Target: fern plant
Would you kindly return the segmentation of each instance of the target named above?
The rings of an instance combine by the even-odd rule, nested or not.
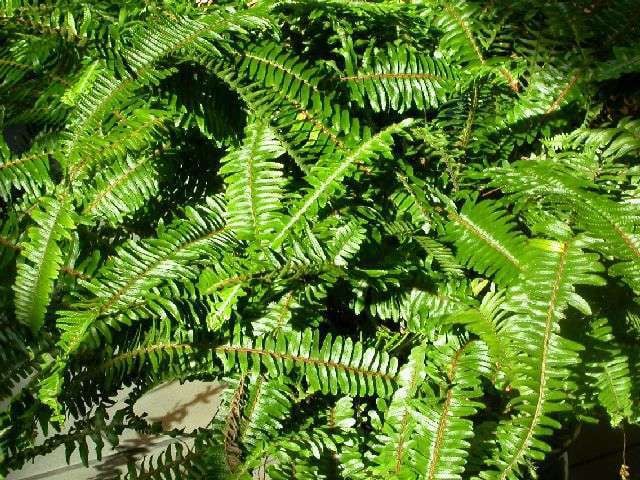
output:
[[[534,478],[550,452],[563,448],[563,431],[578,423],[604,421],[619,429],[639,423],[640,169],[640,38],[637,1],[571,2],[440,0],[429,1],[277,0],[162,1],[0,0],[0,363],[0,476],[58,448],[78,450],[84,463],[130,431],[178,439],[159,456],[132,460],[122,478],[409,479],[461,479],[508,480]],[[133,410],[140,396],[164,382],[197,380],[224,384],[220,407],[206,426],[191,433],[164,429]],[[111,407],[125,391],[124,408]],[[620,476],[629,479],[629,467],[621,464]]]

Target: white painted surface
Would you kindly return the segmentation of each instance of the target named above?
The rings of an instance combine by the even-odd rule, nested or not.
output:
[[[119,446],[114,450],[106,443],[102,453],[102,461],[98,461],[92,451],[92,443],[89,439],[89,468],[83,467],[77,450],[72,454],[69,465],[66,463],[64,446],[60,447],[49,455],[37,458],[35,462],[25,465],[21,471],[10,474],[6,480],[104,480],[117,478],[118,472],[125,469],[131,456],[156,455],[164,450],[174,440],[166,436],[157,437],[141,436],[135,432],[125,431]],[[136,404],[134,409],[137,414],[147,413],[149,420],[162,422],[164,429],[183,428],[188,432],[196,428],[206,426],[212,418],[219,403],[219,394],[222,389],[220,384],[195,381],[181,384],[174,382],[161,386],[145,395]],[[122,400],[108,410],[112,412],[124,406]],[[125,398],[127,393],[123,392],[120,397]]]

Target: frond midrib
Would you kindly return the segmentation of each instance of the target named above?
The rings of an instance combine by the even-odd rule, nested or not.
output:
[[[506,480],[511,472],[519,463],[521,459],[525,454],[540,418],[543,414],[544,407],[544,403],[546,399],[546,383],[548,378],[547,365],[550,343],[553,332],[553,326],[558,297],[565,271],[569,250],[567,242],[563,242],[561,245],[560,255],[552,289],[546,313],[541,355],[537,397],[535,410],[531,418],[524,437],[513,456],[501,473],[500,480]]]

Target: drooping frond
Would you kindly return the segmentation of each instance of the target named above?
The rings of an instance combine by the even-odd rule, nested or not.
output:
[[[49,197],[43,197],[31,215],[36,225],[32,226],[27,232],[27,237],[20,243],[21,253],[17,276],[14,288],[16,307],[16,317],[35,332],[40,329],[45,319],[45,315],[51,298],[55,281],[58,277],[62,263],[62,253],[59,242],[70,237],[70,231],[74,228],[75,223],[69,208],[69,201],[66,197],[60,200]]]
[[[598,128],[581,128],[569,134],[558,135],[549,140],[549,146],[555,150],[568,149],[587,149],[596,152],[603,157],[612,160],[626,156],[640,151],[640,140],[637,138],[640,133],[640,120],[629,118],[624,118],[619,121],[617,125],[612,127]]]
[[[534,195],[547,200],[554,199],[557,206],[575,212],[578,226],[591,236],[601,241],[592,243],[592,247],[619,261],[609,269],[612,274],[622,276],[634,290],[638,290],[640,286],[640,238],[636,232],[637,227],[640,223],[640,217],[636,208],[630,204],[620,203],[601,195],[591,192],[586,188],[589,184],[558,169],[556,164],[546,161],[525,163],[521,161],[514,165],[514,169],[500,170],[496,172],[496,183],[501,182],[503,190],[519,197],[526,191],[526,195]]]
[[[179,442],[171,443],[159,456],[146,458],[137,466],[134,461],[128,465],[127,473],[125,478],[132,480],[158,480],[165,479],[177,480],[183,478],[186,474],[190,478],[198,479],[215,478],[223,478],[228,474],[228,470],[219,451],[219,445],[206,438],[205,434],[196,437],[194,446],[185,446]]]
[[[119,160],[106,169],[98,172],[95,177],[95,186],[86,193],[87,202],[82,213],[92,217],[104,219],[110,223],[116,225],[122,222],[125,217],[129,216],[144,205],[158,190],[158,174],[155,155],[145,154],[139,158],[135,159],[127,155],[124,160]]]
[[[246,240],[268,241],[277,224],[277,211],[281,209],[280,202],[284,182],[281,163],[276,160],[285,152],[266,125],[253,123],[247,128],[244,145],[223,158],[220,174],[224,176],[227,187],[225,194],[229,216],[228,223],[239,239]]]
[[[120,68],[117,73],[107,70],[100,73],[85,92],[77,98],[75,110],[69,121],[70,134],[66,147],[70,163],[74,162],[78,151],[78,144],[88,135],[98,129],[105,114],[110,113],[116,104],[121,103],[132,95],[139,86],[157,82],[166,75],[153,69],[154,64],[171,53],[184,49],[193,49],[210,53],[219,51],[219,44],[225,32],[233,31],[242,32],[244,27],[265,25],[263,20],[246,12],[235,12],[219,9],[217,12],[194,19],[189,17],[163,16],[154,19],[153,26],[143,26],[136,31],[130,46],[120,54],[127,65],[128,70]]]
[[[418,244],[423,248],[429,257],[434,259],[442,270],[453,277],[459,277],[463,275],[462,268],[454,256],[451,250],[445,245],[432,238],[424,236],[416,236],[415,239]]]
[[[618,426],[622,421],[630,421],[633,413],[632,384],[628,357],[621,349],[612,333],[612,330],[606,319],[597,319],[591,326],[589,335],[593,343],[588,346],[593,350],[588,353],[593,360],[586,372],[592,379],[597,392],[598,403],[605,409],[613,426]]]
[[[452,315],[448,320],[453,323],[461,323],[472,333],[486,344],[493,369],[504,372],[509,378],[511,367],[511,361],[514,357],[511,344],[505,333],[509,319],[509,314],[506,309],[504,294],[497,292],[488,292],[483,298],[479,306]]]
[[[475,400],[482,395],[481,377],[489,372],[489,362],[486,345],[479,341],[470,341],[460,346],[447,345],[440,350],[433,350],[432,364],[442,369],[436,374],[438,383],[444,383],[441,398],[437,401],[430,399],[424,400],[418,408],[419,428],[414,455],[415,468],[418,478],[433,480],[439,478],[461,479],[470,446],[469,440],[473,435],[473,422],[468,418],[475,414],[482,405]]]
[[[47,151],[41,151],[39,147],[35,147],[30,151],[18,156],[12,157],[8,155],[8,149],[4,149],[0,150],[0,197],[5,201],[12,197],[14,188],[24,192],[29,195],[35,196],[47,187],[51,185],[51,179],[49,169],[49,157]]]
[[[504,329],[504,335],[509,335],[518,360],[514,366],[512,387],[519,392],[517,400],[513,405],[514,413],[511,419],[500,424],[497,431],[498,447],[496,454],[486,462],[493,469],[481,473],[481,479],[517,479],[527,461],[542,459],[551,449],[541,438],[549,435],[560,423],[550,415],[569,407],[561,401],[566,398],[565,390],[569,367],[579,362],[578,352],[582,346],[561,336],[559,324],[568,305],[576,302],[575,284],[602,285],[603,280],[594,274],[603,271],[596,254],[586,254],[581,247],[585,244],[578,239],[561,242],[538,240],[532,246],[538,250],[535,259],[520,283],[514,290],[512,300],[515,314]]]
[[[88,135],[77,141],[74,146],[75,150],[62,156],[58,152],[58,157],[63,164],[68,164],[67,175],[71,182],[84,186],[87,182],[87,177],[93,172],[98,171],[101,175],[96,184],[109,175],[111,181],[117,185],[123,181],[120,177],[122,170],[129,170],[124,166],[119,169],[112,162],[125,163],[127,155],[136,156],[146,156],[150,154],[143,151],[157,142],[157,135],[166,128],[167,114],[156,109],[137,108],[126,112],[126,120],[121,120],[111,127],[104,136]],[[103,166],[107,167],[101,170]]]
[[[457,479],[514,480],[547,475],[547,452],[565,447],[571,425],[602,417],[627,432],[640,422],[640,354],[632,348],[640,338],[640,170],[638,61],[638,0],[555,2],[452,0],[277,0],[65,1],[0,0],[0,478],[20,476],[23,465],[63,447],[86,464],[131,435],[163,437],[169,448],[144,459],[135,453],[122,477],[136,479],[415,480]],[[208,421],[192,431],[150,418],[140,400],[155,388],[195,381],[217,405]]]
[[[121,383],[127,376],[140,372],[147,371],[151,375],[169,371],[179,371],[186,372],[196,356],[191,332],[173,331],[161,322],[158,327],[152,330],[141,339],[139,334],[123,344],[108,350],[104,356],[104,360],[94,365],[87,366],[86,371],[74,380],[80,381],[84,378],[94,378],[102,383],[107,388]]]
[[[448,58],[463,62],[471,66],[479,66],[483,67],[488,63],[484,49],[482,39],[479,33],[483,26],[487,31],[483,32],[483,37],[491,34],[492,26],[489,22],[484,23],[478,20],[482,17],[482,9],[468,1],[456,2],[444,0],[432,6],[436,12],[436,26],[442,30],[442,35],[440,39],[439,48]],[[515,92],[519,91],[519,82],[505,65],[495,68],[495,74],[501,78]]]
[[[375,476],[387,478],[416,478],[415,459],[412,451],[418,447],[418,435],[421,419],[418,412],[419,402],[417,398],[417,393],[426,376],[425,351],[424,347],[415,347],[410,354],[409,360],[400,370],[398,374],[398,387],[385,414],[384,423],[380,425],[380,430],[375,433],[379,446],[376,450],[372,471]]]
[[[113,447],[117,444],[117,432],[121,426],[121,416],[116,414],[110,422],[105,408],[99,408],[95,413],[76,422],[69,432],[59,433],[48,438],[43,443],[24,450],[10,460],[12,468],[18,469],[28,462],[33,460],[40,456],[48,455],[64,444],[65,456],[68,462],[73,453],[77,451],[83,466],[88,467],[89,463],[89,444],[93,447],[97,460],[102,460],[102,452],[107,442]]]
[[[327,247],[329,256],[333,261],[333,263],[339,266],[346,266],[350,260],[356,255],[365,239],[365,232],[363,227],[354,221],[346,224],[335,230],[335,236],[329,243]]]
[[[308,105],[311,99],[318,99],[317,95],[320,91],[318,87],[320,76],[317,70],[295,56],[287,53],[276,43],[268,42],[248,51],[243,51],[239,65],[239,73],[244,74],[268,87],[272,88],[288,98],[295,100],[304,106]]]

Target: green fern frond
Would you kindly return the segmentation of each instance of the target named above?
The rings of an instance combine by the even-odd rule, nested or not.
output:
[[[104,408],[99,408],[94,414],[75,423],[69,432],[57,434],[47,439],[41,444],[22,451],[11,459],[12,468],[18,469],[28,462],[33,460],[39,456],[47,455],[64,444],[65,450],[65,456],[68,463],[72,453],[77,450],[82,464],[87,468],[89,463],[89,446],[92,442],[92,449],[95,453],[98,460],[102,460],[102,451],[105,445],[105,438],[113,448],[117,443],[117,437],[116,433],[121,423],[120,415],[116,414],[114,418],[108,423],[108,416]]]
[[[585,253],[582,249],[584,242],[575,239],[570,241],[560,242],[538,240],[532,246],[539,250],[518,287],[514,289],[512,300],[516,314],[507,324],[503,333],[511,338],[518,360],[514,366],[512,388],[518,391],[517,400],[513,402],[514,415],[511,420],[501,423],[498,428],[497,437],[499,447],[494,457],[486,462],[496,470],[484,471],[480,476],[484,479],[517,479],[527,461],[542,459],[551,449],[541,438],[550,434],[560,423],[549,415],[570,408],[562,400],[566,398],[566,388],[569,367],[579,362],[578,351],[583,347],[559,335],[559,321],[564,318],[564,311],[568,305],[576,302],[575,284],[602,285],[604,280],[595,274],[603,270],[597,255]]]
[[[557,164],[542,160],[537,162],[517,162],[514,166],[514,170],[497,170],[495,183],[500,182],[505,192],[512,193],[519,199],[525,191],[527,196],[535,196],[547,200],[554,199],[556,205],[575,212],[577,225],[590,236],[601,241],[591,242],[591,247],[619,261],[609,269],[611,273],[623,277],[634,290],[640,290],[640,238],[636,232],[640,219],[636,209],[632,205],[618,202],[588,190],[589,183],[573,176],[559,169]]]
[[[158,190],[158,173],[155,156],[146,154],[137,159],[127,156],[124,160],[118,161],[107,169],[99,171],[94,178],[95,185],[85,193],[87,201],[81,214],[96,218],[102,218],[114,225],[120,224],[126,218],[142,207]]]
[[[391,195],[391,199],[397,210],[397,215],[401,218],[408,216],[416,226],[420,227],[424,231],[428,231],[431,227],[432,219],[434,208],[429,201],[429,193],[427,184],[421,179],[415,176],[412,168],[407,165],[402,165],[402,171],[395,173],[400,183],[401,187]]]
[[[137,242],[130,242],[119,250],[119,254],[98,271],[93,281],[83,284],[92,295],[77,304],[74,309],[61,312],[57,323],[62,332],[60,346],[66,353],[72,353],[87,340],[98,341],[100,334],[107,336],[110,328],[117,328],[119,323],[128,324],[141,313],[131,308],[149,290],[163,282],[194,277],[193,264],[201,258],[214,258],[220,251],[236,244],[224,222],[223,202],[217,197],[211,197],[199,209],[186,208],[184,219],[177,219],[167,228],[159,232],[158,238]]]
[[[239,366],[241,371],[258,373],[264,370],[271,377],[276,378],[295,369],[306,381],[308,390],[336,394],[340,392],[351,395],[388,395],[394,381],[398,364],[396,359],[383,352],[378,352],[372,348],[364,348],[360,342],[354,342],[349,338],[326,336],[321,342],[319,333],[308,329],[303,332],[279,333],[274,336],[258,337],[253,340],[246,338],[240,338],[225,346],[216,347],[216,352],[224,363],[226,372]]]
[[[294,292],[290,291],[285,293],[279,298],[277,302],[270,302],[266,310],[262,316],[252,322],[252,330],[257,335],[261,335],[279,332],[280,331],[289,331],[291,328],[290,321],[292,317],[292,311],[300,307],[300,305],[296,299]]]
[[[334,264],[340,266],[346,266],[353,257],[356,256],[362,244],[365,240],[365,230],[361,225],[354,221],[341,226],[335,230],[333,239],[327,244],[328,255],[333,261]]]
[[[244,145],[223,158],[220,173],[224,178],[227,186],[225,194],[229,217],[228,222],[230,227],[241,241],[255,239],[260,242],[268,241],[277,223],[276,213],[281,209],[280,202],[284,181],[281,164],[276,160],[285,152],[265,125],[254,123],[247,127]]]
[[[241,283],[222,289],[216,292],[214,299],[209,301],[210,311],[206,317],[206,322],[210,331],[217,331],[231,318],[232,312],[235,308],[240,298],[245,295]]]
[[[313,93],[307,105],[283,95],[280,91],[269,87],[265,89],[254,83],[246,85],[246,79],[238,75],[237,69],[213,59],[214,72],[235,91],[239,94],[254,116],[262,122],[271,126],[279,141],[304,172],[308,172],[310,164],[314,163],[319,157],[343,154],[348,147],[344,135],[349,135],[354,142],[359,141],[362,133],[359,120],[352,117],[349,111],[333,101],[329,96]]]
[[[485,62],[484,56],[480,42],[476,37],[477,26],[474,25],[478,16],[478,9],[467,2],[441,2],[438,6],[441,10],[436,24],[443,32],[440,42],[440,48],[453,58],[471,64]]]
[[[419,431],[414,452],[414,467],[418,474],[417,478],[432,480],[439,478],[462,478],[470,444],[469,440],[473,435],[473,422],[469,419],[483,405],[475,400],[482,395],[481,376],[490,372],[486,345],[478,341],[471,341],[458,347],[448,345],[441,349],[432,351],[432,363],[440,368],[437,379],[442,383],[442,373],[446,375],[444,391],[441,395],[442,401],[435,403],[428,400],[418,407]]]
[[[319,413],[317,422],[298,425],[287,435],[281,435],[272,440],[263,452],[264,456],[271,459],[272,463],[265,468],[267,475],[271,478],[281,480],[292,478],[311,479],[330,479],[331,473],[326,471],[326,457],[338,458],[343,450],[353,439],[354,430],[352,426],[354,422],[353,399],[349,397],[341,397],[327,409],[322,409]],[[301,451],[306,454],[301,456]]]
[[[632,348],[640,337],[637,295],[640,291],[640,105],[634,81],[638,73],[638,0],[555,2],[440,0],[425,2],[394,0],[94,0],[0,0],[0,478],[25,475],[26,463],[63,447],[85,463],[131,433],[168,438],[169,449],[150,458],[132,458],[124,477],[135,479],[192,479],[426,480],[446,479],[517,480],[546,474],[551,449],[564,448],[569,426],[603,417],[612,429],[640,424],[640,355]],[[208,382],[218,404],[209,421],[192,431],[164,426],[140,411],[143,396],[166,383]]]
[[[591,377],[597,392],[598,402],[608,413],[612,426],[617,426],[624,421],[630,421],[633,413],[632,378],[629,367],[629,358],[624,353],[613,336],[611,327],[606,319],[602,318],[597,320],[592,323],[589,334],[590,338],[594,343],[588,355],[593,359],[587,370],[587,374]]]
[[[190,362],[195,359],[193,340],[189,332],[177,331],[173,332],[163,324],[153,329],[142,338],[139,338],[139,334],[133,336],[131,340],[117,347],[109,347],[103,361],[87,368],[84,377],[95,377],[102,380],[106,388],[119,384],[129,375],[147,370],[153,374],[157,374],[161,371],[186,371]]]
[[[239,73],[246,75],[258,82],[277,91],[285,97],[296,101],[305,106],[309,105],[310,100],[320,93],[318,85],[320,76],[316,68],[309,66],[308,62],[302,61],[296,55],[288,54],[276,43],[268,42],[250,50],[242,52],[242,58],[239,64]]]
[[[27,194],[35,197],[52,184],[49,167],[49,159],[48,152],[35,149],[16,158],[6,157],[0,153],[0,197],[5,201],[12,197],[14,188],[23,191]]]
[[[76,145],[84,136],[97,129],[105,114],[113,110],[114,106],[130,97],[136,89],[143,85],[159,82],[158,72],[153,70],[154,64],[171,53],[184,49],[193,49],[210,53],[220,52],[216,43],[220,41],[224,32],[241,31],[246,27],[265,26],[264,21],[248,12],[231,12],[220,9],[216,13],[194,19],[186,17],[159,17],[154,20],[152,27],[141,27],[134,35],[130,46],[121,53],[131,73],[122,71],[118,72],[119,76],[109,71],[99,74],[89,89],[78,98],[74,112],[69,121],[69,128],[72,133],[66,149],[73,154],[76,149]]]
[[[20,244],[21,251],[17,275],[14,288],[15,295],[16,315],[19,321],[30,327],[35,333],[42,327],[54,287],[54,283],[58,277],[62,263],[62,251],[59,244],[61,240],[70,238],[70,232],[75,226],[74,218],[70,210],[69,200],[65,198],[59,200],[49,197],[42,197],[40,201],[38,207],[30,214],[36,225],[31,227],[27,232],[27,237]]]
[[[488,292],[483,298],[480,306],[459,313],[455,313],[448,319],[449,323],[462,323],[467,330],[475,335],[486,344],[493,368],[506,374],[507,378],[510,378],[511,362],[514,356],[509,340],[505,335],[505,330],[509,321],[509,314],[506,309],[504,293],[496,292]]]
[[[362,66],[356,70],[356,66],[348,63],[349,67],[339,79],[347,84],[351,97],[361,108],[366,106],[365,99],[374,111],[392,110],[402,112],[414,106],[421,110],[437,107],[446,100],[446,93],[454,89],[457,72],[443,61],[422,55],[405,47],[389,44],[385,50],[371,49],[366,52],[362,60]]]
[[[420,417],[418,416],[416,395],[427,374],[425,362],[425,347],[416,347],[411,351],[408,362],[398,371],[398,387],[393,396],[388,409],[385,413],[384,423],[380,425],[380,430],[375,433],[379,446],[376,451],[371,470],[376,477],[387,478],[416,478],[412,450],[416,448]]]
[[[256,449],[261,442],[270,442],[272,433],[283,429],[284,423],[292,406],[292,391],[279,379],[266,380],[260,376],[250,380],[247,390],[245,406],[239,427],[238,438],[248,452]]]
[[[433,258],[444,272],[453,277],[459,277],[463,275],[462,267],[460,266],[455,258],[453,252],[448,247],[434,239],[424,236],[416,236],[415,239],[418,244],[423,248],[428,255],[428,258]]]
[[[219,446],[204,436],[198,436],[193,446],[185,446],[179,442],[171,443],[158,457],[149,457],[143,460],[141,464],[129,463],[126,478],[130,480],[168,480],[178,480],[187,475],[191,478],[197,479],[216,478],[225,478],[229,472],[219,451]]]
[[[493,277],[498,284],[504,284],[514,280],[526,268],[522,258],[526,249],[526,241],[524,237],[517,233],[511,216],[501,209],[498,204],[488,201],[483,201],[478,203],[466,202],[459,214],[450,210],[448,214],[450,221],[446,228],[449,238],[453,240],[456,247],[456,255],[462,263],[473,268],[481,274]]]
[[[549,65],[547,65],[537,70],[530,76],[526,90],[519,96],[518,101],[513,103],[506,111],[498,112],[505,128],[532,121],[545,115],[550,115],[571,102],[578,100],[581,90],[577,87],[582,79],[580,72],[567,72]],[[526,140],[531,140],[536,133],[536,128],[522,134]]]
[[[490,37],[495,34],[490,20],[481,21],[484,12],[475,5],[466,1],[460,2],[442,1],[434,5],[435,24],[442,32],[439,44],[439,50],[448,58],[465,63],[473,67],[484,67],[491,63],[486,57],[486,44],[490,42]],[[519,81],[507,67],[498,63],[499,67],[494,67],[490,70],[503,79],[514,92],[518,92],[520,88]]]
[[[342,179],[353,169],[356,163],[367,163],[380,156],[390,156],[390,148],[393,143],[393,135],[401,132],[411,124],[412,120],[406,120],[401,123],[392,125],[379,132],[363,142],[345,155],[340,155],[335,158],[330,157],[314,166],[304,179],[312,186],[301,200],[294,205],[289,216],[284,218],[271,244],[272,248],[278,247],[292,228],[296,226],[303,218],[314,214],[326,203],[336,190],[340,188]]]
[[[624,118],[619,121],[617,125],[612,127],[598,128],[581,128],[569,134],[559,135],[550,139],[548,143],[551,148],[555,150],[568,149],[586,149],[597,152],[599,155],[610,160],[614,160],[640,151],[640,141],[638,138],[640,134],[640,120],[629,118]]]
[[[87,136],[78,140],[74,145],[72,150],[64,153],[65,159],[60,162],[67,167],[67,176],[72,183],[86,183],[88,174],[97,169],[114,161],[121,162],[126,158],[127,154],[138,156],[143,149],[154,145],[157,141],[157,136],[166,130],[167,114],[161,110],[142,108],[136,108],[118,115],[126,114],[126,119],[119,120],[104,136]],[[56,156],[60,158],[61,152]],[[108,173],[103,172],[103,176]]]

